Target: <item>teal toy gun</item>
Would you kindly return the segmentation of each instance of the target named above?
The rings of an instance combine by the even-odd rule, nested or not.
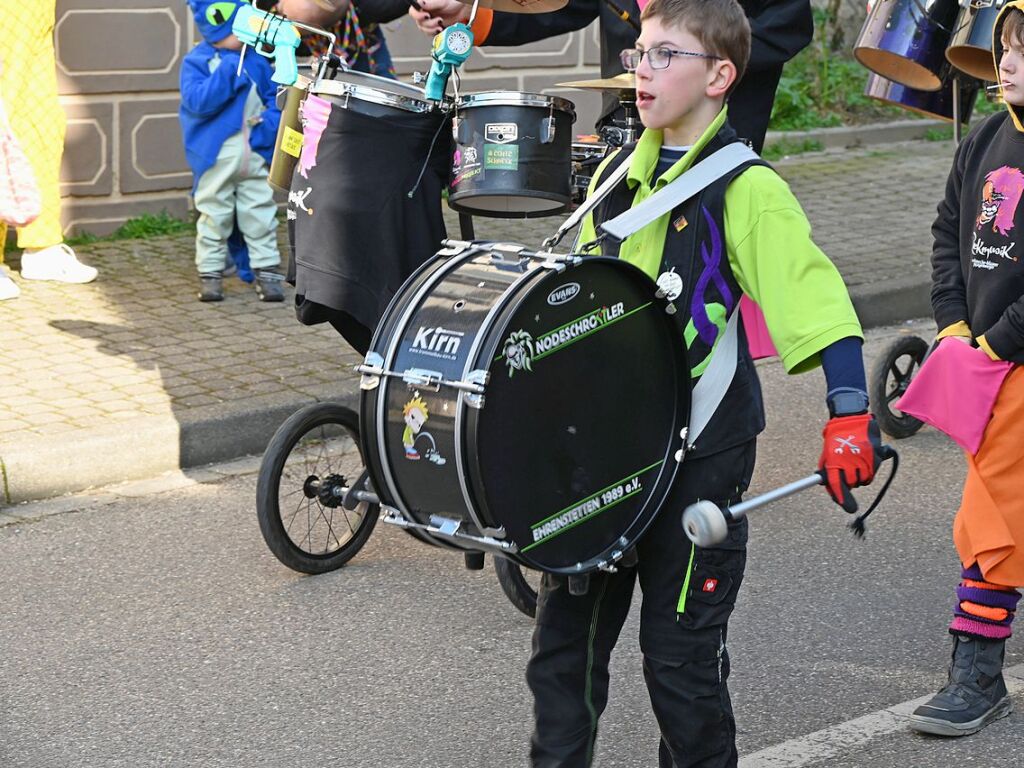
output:
[[[470,27],[460,22],[444,29],[434,37],[431,54],[432,62],[425,86],[426,98],[438,102],[443,100],[448,81],[452,70],[466,61],[472,51],[474,38]]]
[[[232,24],[232,32],[244,43],[253,47],[258,54],[274,60],[274,73],[271,79],[277,83],[288,86],[294,85],[298,77],[296,58],[296,51],[301,41],[297,25],[280,16],[258,9],[251,5],[243,5],[238,8]],[[267,51],[265,46],[273,46],[273,51]]]

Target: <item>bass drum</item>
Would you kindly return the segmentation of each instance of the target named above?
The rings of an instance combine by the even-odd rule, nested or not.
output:
[[[532,253],[512,244],[452,243],[409,280],[386,312],[361,371],[361,423],[368,468],[380,501],[435,544],[500,552],[521,565],[553,573],[584,574],[620,560],[651,523],[675,476],[690,408],[690,379],[679,315],[643,272],[616,258],[577,259]]]
[[[950,122],[954,121],[954,78],[951,74],[944,79],[942,88],[937,91],[921,91],[890,81],[872,73],[868,78],[864,94],[881,102],[894,105],[928,117],[937,118]],[[960,77],[959,101],[960,119],[961,123],[969,122],[981,85],[971,78]]]
[[[947,60],[955,67],[971,76],[985,81],[994,82],[999,79],[992,53],[993,29],[996,19],[1008,0],[973,0],[965,5],[959,12],[953,34],[945,53]]]
[[[866,68],[887,79],[919,90],[930,91],[939,90],[942,86],[943,68],[946,62],[944,54],[958,10],[958,0],[875,0],[854,47],[854,56]]]

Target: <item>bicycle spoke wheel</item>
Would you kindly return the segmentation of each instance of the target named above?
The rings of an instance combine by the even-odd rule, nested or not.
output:
[[[283,423],[269,443],[260,469],[257,491],[257,510],[261,531],[269,548],[282,563],[300,572],[313,574],[338,569],[360,550],[375,526],[379,510],[378,506],[363,502],[348,510],[343,503],[345,490],[358,481],[365,471],[359,443],[358,417],[352,410],[336,403],[316,403],[299,410]]]
[[[920,366],[928,350],[928,344],[918,336],[903,336],[890,343],[877,358],[870,384],[871,409],[883,431],[897,439],[906,438],[916,433],[924,424],[920,420],[897,409],[895,403],[903,395]]]

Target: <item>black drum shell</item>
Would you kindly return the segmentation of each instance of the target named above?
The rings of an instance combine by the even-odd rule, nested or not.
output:
[[[955,80],[951,73],[944,78],[942,88],[937,91],[921,91],[891,81],[872,73],[869,77],[864,91],[866,95],[879,101],[903,108],[924,116],[941,119],[951,123],[954,119],[953,98]],[[960,76],[960,119],[963,124],[969,122],[980,87],[979,83],[971,77]]]
[[[932,91],[942,88],[942,73],[946,61],[944,53],[958,10],[958,0],[877,0],[867,17],[853,49],[855,58],[868,69],[887,79],[919,90]]]
[[[992,52],[994,23],[1005,5],[1005,0],[993,0],[992,5],[984,7],[976,8],[969,4],[961,9],[957,18],[953,33],[944,55],[951,65],[963,72],[977,79],[995,83],[999,78]]]
[[[397,295],[377,331],[370,351],[385,358],[387,370],[407,371],[413,342],[456,358],[428,358],[425,365],[454,381],[470,370],[490,370],[482,409],[465,406],[465,394],[413,386],[393,378],[361,394],[362,439],[367,466],[383,502],[401,509],[420,524],[431,524],[433,515],[460,520],[465,533],[493,535],[501,528],[520,549],[510,557],[521,564],[555,573],[587,573],[634,544],[653,519],[678,470],[675,458],[689,414],[690,383],[679,315],[666,313],[667,301],[655,297],[656,285],[638,270],[616,259],[598,259],[565,273],[456,259],[428,261]],[[581,313],[604,312],[612,292],[628,305],[643,296],[637,307],[616,307],[622,320],[538,358],[533,370],[511,370],[501,355],[510,333],[536,327],[557,329]],[[415,438],[416,460],[403,457],[403,407],[419,399],[430,413]],[[436,543],[473,549],[472,542],[425,535]],[[557,302],[575,290],[580,294],[580,306]],[[432,447],[446,455],[440,467],[427,455]],[[583,518],[601,516],[599,525]]]
[[[453,134],[455,143],[448,200],[451,208],[457,211],[487,217],[510,218],[530,218],[556,214],[567,209],[571,201],[571,161],[572,125],[575,115],[569,102],[537,94],[508,92],[509,103],[521,98],[532,104],[501,103],[502,92],[465,97],[456,104]],[[551,142],[542,141],[543,123],[553,118],[555,130]],[[494,126],[515,126],[515,139],[496,130]],[[549,102],[549,106],[532,106],[533,100]],[[494,99],[496,103],[474,102],[481,97]]]

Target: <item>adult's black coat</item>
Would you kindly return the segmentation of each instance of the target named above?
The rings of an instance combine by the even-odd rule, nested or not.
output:
[[[813,35],[813,19],[809,0],[739,0],[750,21],[752,33],[752,50],[747,70],[729,100],[729,121],[740,137],[751,141],[756,151],[761,152],[777,87],[784,63],[809,44]],[[620,18],[612,3],[628,13],[634,22],[639,20],[640,11],[636,0],[571,0],[565,8],[552,13],[532,14],[495,13],[491,29],[482,44],[506,46],[524,44],[586,27],[597,17],[600,24],[602,77],[610,77],[624,72],[619,60],[619,51],[634,46],[637,36],[636,28]],[[614,97],[606,97],[604,113],[608,114],[615,109]]]

